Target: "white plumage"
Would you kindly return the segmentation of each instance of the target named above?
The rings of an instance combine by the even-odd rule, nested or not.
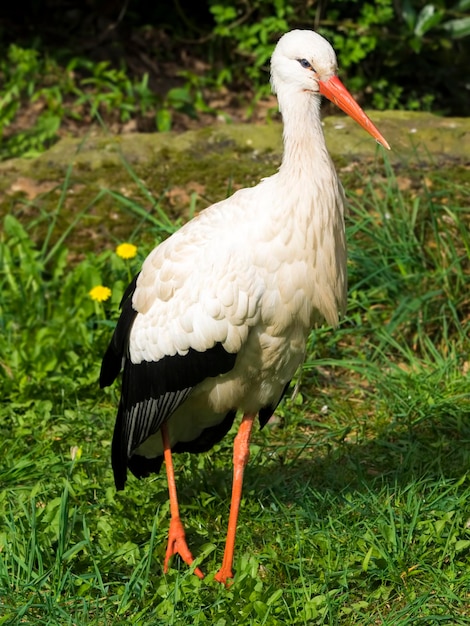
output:
[[[101,384],[111,384],[124,361],[123,390],[113,443],[113,466],[118,489],[124,486],[127,465],[138,477],[159,470],[165,447],[161,431],[168,436],[168,447],[178,451],[208,449],[228,431],[237,411],[252,417],[259,413],[262,426],[277,405],[304,356],[307,337],[313,326],[324,321],[334,327],[346,306],[346,247],[344,227],[344,196],[324,141],[319,112],[321,92],[337,103],[387,148],[387,143],[336,78],[336,55],[328,42],[312,31],[292,31],[281,38],[273,54],[271,79],[284,120],[284,156],[279,171],[252,188],[240,190],[227,199],[211,206],[154,249],[145,261],[136,282],[123,299],[123,313],[103,363]],[[231,568],[226,566],[219,579],[231,576]]]

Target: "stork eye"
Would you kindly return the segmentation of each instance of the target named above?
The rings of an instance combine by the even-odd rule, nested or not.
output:
[[[304,58],[302,59],[298,59],[298,61],[302,67],[308,69],[308,68],[313,70],[314,71],[312,66],[308,60]]]

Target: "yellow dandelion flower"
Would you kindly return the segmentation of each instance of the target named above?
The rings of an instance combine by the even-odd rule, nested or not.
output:
[[[93,288],[89,291],[89,295],[92,300],[99,302],[103,302],[107,300],[111,297],[111,289],[102,285],[98,285]]]
[[[137,248],[135,245],[128,243],[123,243],[116,247],[116,254],[123,259],[130,259],[135,257],[137,253]]]

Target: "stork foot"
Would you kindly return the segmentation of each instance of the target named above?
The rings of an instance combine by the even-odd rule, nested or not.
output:
[[[215,580],[220,583],[225,585],[226,587],[230,587],[233,583],[232,579],[235,577],[231,569],[226,567],[223,565],[219,570],[214,577]]]
[[[170,523],[168,541],[163,570],[165,574],[168,572],[169,559],[175,554],[179,554],[180,556],[187,565],[193,564],[194,558],[187,544],[184,529],[181,521],[179,517],[172,517]],[[201,579],[205,578],[203,572],[196,566],[194,573]]]

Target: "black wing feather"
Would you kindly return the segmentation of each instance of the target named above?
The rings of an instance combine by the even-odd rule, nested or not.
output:
[[[101,388],[111,385],[120,373],[123,363],[123,358],[127,355],[128,347],[129,334],[136,316],[137,312],[132,306],[132,297],[135,290],[137,281],[139,274],[137,274],[127,288],[122,298],[120,305],[122,311],[114,332],[113,336],[104,356],[102,362],[99,381]]]
[[[226,352],[222,345],[219,343],[202,353],[190,348],[186,354],[167,356],[155,362],[144,361],[135,365],[127,358],[124,367],[122,387],[122,399],[124,411],[124,433],[127,444],[127,456],[129,457],[136,448],[151,435],[158,431],[161,425],[186,399],[193,387],[209,377],[214,377],[229,371],[234,367],[236,355]]]
[[[230,429],[236,416],[236,411],[234,410],[228,412],[222,422],[218,424],[203,430],[199,437],[192,441],[188,442],[178,442],[173,446],[172,451],[176,453],[185,452],[198,453],[208,451],[226,435]],[[163,460],[163,455],[152,458],[148,458],[134,453],[130,458],[128,462],[128,466],[131,471],[136,477],[140,478],[148,476],[152,473],[159,473]],[[117,476],[122,482],[122,487],[124,486],[125,474],[123,479],[122,472]]]
[[[137,275],[125,292],[121,303],[122,311],[110,344],[103,358],[100,376],[100,387],[111,385],[118,375],[123,364],[124,369],[123,374],[121,396],[113,437],[112,450],[112,462],[116,486],[119,490],[124,487],[128,467],[138,475],[145,475],[150,471],[159,471],[161,460],[149,460],[143,464],[128,462],[135,450],[150,436],[158,431],[162,424],[186,399],[193,388],[207,378],[217,376],[231,370],[235,364],[236,354],[228,353],[219,342],[204,352],[199,352],[190,348],[184,356],[178,354],[164,357],[158,361],[152,362],[145,361],[135,364],[128,358],[130,333],[137,313],[132,306],[132,296],[136,287]],[[142,471],[138,470],[142,464]]]

